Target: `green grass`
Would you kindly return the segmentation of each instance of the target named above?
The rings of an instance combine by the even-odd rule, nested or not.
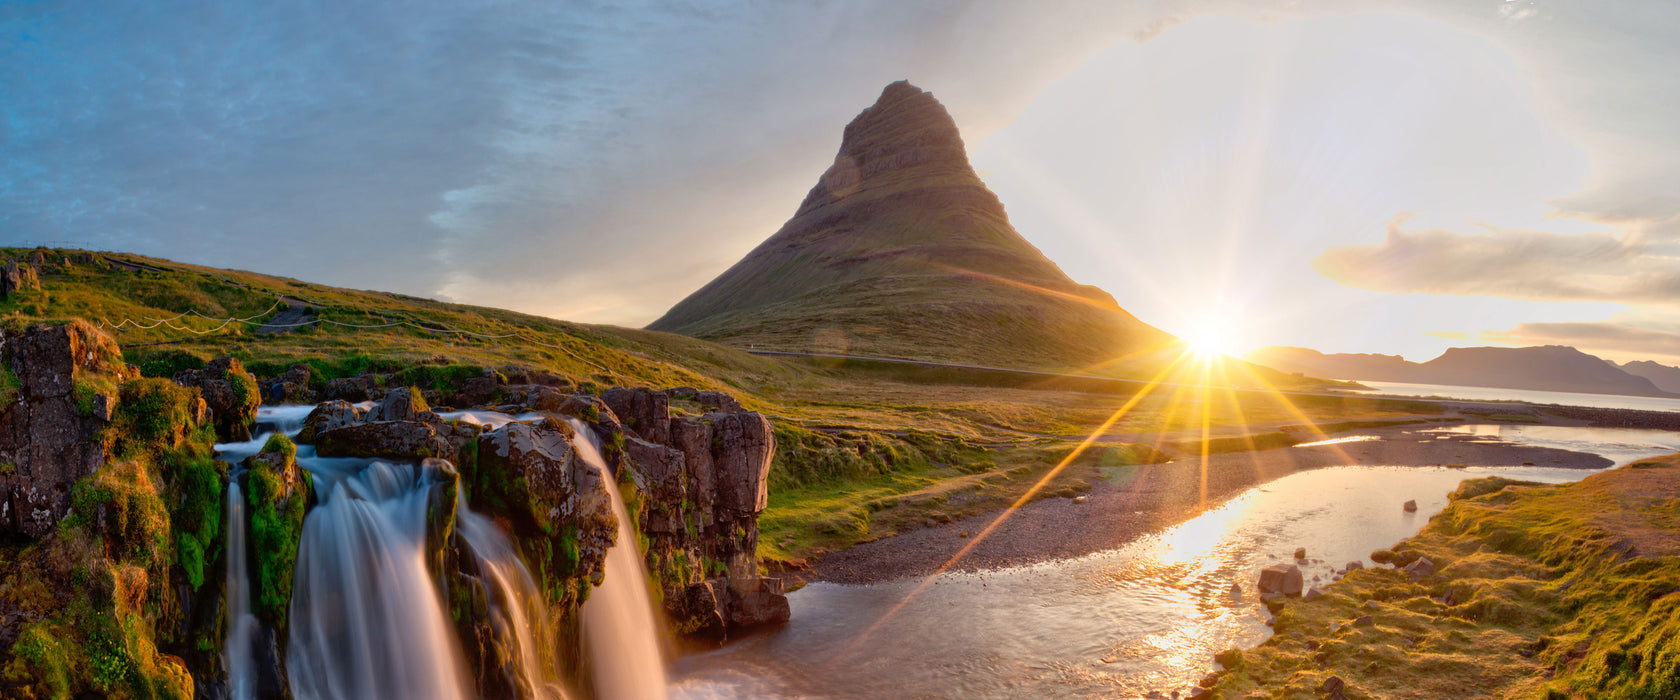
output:
[[[1435,562],[1437,573],[1415,581],[1392,567],[1354,571],[1314,602],[1291,601],[1278,614],[1274,638],[1244,654],[1242,667],[1224,672],[1214,689],[1218,697],[1242,697],[1255,692],[1271,698],[1317,698],[1316,688],[1331,674],[1347,681],[1349,698],[1427,698],[1450,697],[1650,699],[1680,697],[1680,505],[1680,460],[1678,456],[1593,476],[1577,484],[1546,486],[1492,478],[1465,481],[1450,505],[1414,537],[1383,553],[1401,565],[1423,557]],[[1372,615],[1375,624],[1359,627],[1346,624],[1361,615]]]

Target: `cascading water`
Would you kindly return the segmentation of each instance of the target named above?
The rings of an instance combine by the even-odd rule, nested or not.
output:
[[[473,696],[463,655],[425,560],[429,495],[443,481],[420,466],[361,459],[316,457],[311,446],[299,445],[297,463],[312,473],[320,500],[304,521],[294,578],[286,666],[293,695],[300,700],[339,698],[464,698]],[[619,524],[618,543],[607,553],[604,581],[581,609],[581,631],[590,657],[591,681],[599,699],[664,699],[668,692],[657,623],[628,513],[587,426],[574,420],[579,456],[599,471],[610,494]],[[509,540],[490,519],[471,510],[457,492],[455,530],[483,578],[497,636],[516,658],[510,669],[523,697],[562,700],[567,696],[556,674],[556,651],[544,599]],[[252,646],[260,624],[251,611],[243,498],[236,482],[227,491],[227,581],[229,621],[224,650],[231,698],[251,698],[256,672]],[[260,408],[258,422],[294,437],[309,407]],[[222,458],[237,462],[260,451],[270,434],[266,432],[249,441],[217,445]],[[506,417],[464,416],[482,424],[501,425]]]
[[[230,481],[227,491],[227,512],[226,588],[228,621],[224,643],[224,662],[228,675],[229,697],[233,700],[246,700],[253,697],[254,665],[252,646],[258,623],[251,609],[249,583],[246,572],[246,556],[243,500],[237,482]]]
[[[513,681],[519,685],[521,696],[546,700],[561,700],[567,696],[554,673],[553,633],[548,623],[546,603],[509,541],[490,519],[467,508],[465,493],[457,497],[456,529],[473,557],[486,585],[493,614],[498,616],[498,633],[504,639],[511,639],[516,645],[517,665]]]
[[[576,440],[579,455],[597,469],[610,494],[618,524],[618,540],[606,555],[603,581],[581,608],[582,636],[591,658],[592,678],[597,696],[617,700],[663,699],[667,697],[667,679],[658,636],[660,627],[654,612],[637,545],[637,537],[614,480],[592,439]],[[570,419],[579,436],[592,436],[591,430],[577,419]]]
[[[435,475],[416,466],[375,461],[356,474],[330,483],[326,496],[306,518],[300,540],[290,611],[287,669],[293,694],[298,700],[383,697],[439,700],[471,696],[464,661],[424,558],[429,492],[439,483]]]

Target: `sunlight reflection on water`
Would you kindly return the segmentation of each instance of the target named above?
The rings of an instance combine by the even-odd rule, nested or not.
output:
[[[1292,559],[1295,547],[1306,547],[1308,559],[1299,563],[1308,585],[1328,583],[1349,560],[1370,563],[1367,554],[1411,535],[1447,504],[1446,496],[1462,479],[1493,475],[1547,482],[1573,481],[1594,472],[1536,467],[1467,468],[1334,467],[1293,474],[1251,490],[1187,522],[1116,549],[1070,560],[989,572],[944,574],[864,639],[858,638],[915,588],[919,579],[860,586],[817,583],[790,594],[794,617],[786,627],[678,660],[672,697],[825,697],[892,698],[1141,697],[1154,690],[1186,689],[1212,668],[1215,651],[1258,644],[1270,633],[1253,587],[1259,568]],[[1536,432],[1531,428],[1500,434],[1524,442],[1571,442],[1596,436],[1618,462],[1675,451],[1680,434],[1649,431]],[[1406,514],[1400,504],[1415,499],[1420,510]],[[1233,583],[1242,587],[1241,597],[1232,597]]]

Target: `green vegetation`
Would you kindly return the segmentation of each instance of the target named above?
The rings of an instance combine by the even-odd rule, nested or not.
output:
[[[310,480],[307,473],[295,465],[295,447],[282,436],[277,435],[268,442],[263,454],[250,461],[243,490],[249,510],[249,536],[255,564],[253,572],[253,611],[259,618],[283,630],[286,626],[294,571],[303,521],[309,497]],[[295,475],[298,485],[288,494],[285,479],[287,474]]]
[[[118,412],[111,430],[106,433],[114,438],[116,454],[127,456],[173,448],[179,445],[192,425],[191,420],[192,405],[198,398],[195,390],[182,387],[166,379],[142,378],[127,382],[121,387]]]
[[[1462,697],[1650,699],[1680,697],[1680,505],[1680,459],[1680,455],[1590,477],[1576,484],[1548,486],[1491,478],[1466,481],[1419,535],[1379,553],[1399,567],[1426,557],[1437,573],[1414,578],[1395,568],[1355,570],[1313,602],[1291,601],[1278,614],[1273,638],[1245,654],[1242,666],[1222,673],[1214,690],[1218,697],[1241,697],[1256,691],[1273,698],[1318,698],[1317,687],[1332,674],[1348,682],[1348,698]],[[1349,624],[1363,614],[1373,617],[1370,626]]]
[[[0,366],[0,412],[4,411],[18,400],[18,393],[21,386],[18,378],[8,366]]]
[[[151,352],[125,350],[125,360],[137,365],[143,377],[169,378],[182,371],[204,369],[207,359],[194,352],[177,349],[167,349]]]

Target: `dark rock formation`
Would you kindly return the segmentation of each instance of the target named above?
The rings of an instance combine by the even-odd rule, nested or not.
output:
[[[371,376],[363,375],[355,377],[338,378],[327,381],[322,390],[319,398],[324,401],[339,400],[355,403],[370,400],[375,386],[375,381]]]
[[[1262,595],[1282,595],[1293,596],[1301,594],[1303,587],[1303,576],[1298,566],[1291,564],[1278,564],[1266,568],[1261,571],[1258,587]]]
[[[644,388],[631,388],[615,387],[601,393],[601,400],[623,421],[624,425],[644,440],[659,444],[669,444],[669,398],[665,393]]]
[[[114,412],[116,399],[108,393],[94,394],[91,415],[82,415],[74,395],[78,382],[100,376],[116,382],[130,375],[112,338],[88,324],[78,322],[59,326],[35,326],[19,334],[0,334],[4,373],[0,378],[0,532],[38,538],[48,533],[70,510],[70,485],[99,469],[110,459],[97,432]]]
[[[549,573],[600,582],[606,553],[617,538],[617,521],[601,473],[579,457],[573,440],[580,439],[569,424],[550,417],[536,424],[512,423],[478,436],[475,461],[462,472],[477,507],[508,518],[530,561]],[[559,536],[562,546],[547,545],[544,551],[532,551],[532,544]]]
[[[219,441],[237,442],[251,439],[250,430],[255,418],[257,408],[261,403],[261,395],[255,377],[244,369],[243,365],[235,358],[225,357],[210,361],[203,369],[182,371],[174,376],[174,381],[183,386],[199,389],[209,407]]]
[[[21,265],[15,261],[9,261],[0,271],[0,299],[4,299],[17,292],[27,290],[39,290],[40,284],[36,267]]]
[[[264,403],[277,404],[307,404],[315,401],[315,393],[311,386],[313,371],[308,365],[298,364],[292,366],[280,376],[263,383],[262,390]]]

